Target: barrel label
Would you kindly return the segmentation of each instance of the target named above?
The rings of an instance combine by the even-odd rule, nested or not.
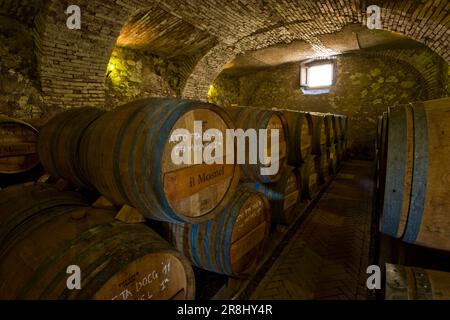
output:
[[[160,275],[155,269],[153,271],[143,276],[142,276],[137,272],[133,274],[118,285],[118,287],[123,289],[120,293],[112,298],[112,300],[127,300],[132,299],[145,300],[149,300],[153,298],[155,293],[155,288],[158,292],[158,280],[160,280]],[[169,280],[167,273],[163,275],[163,279],[160,285],[160,291],[164,291],[166,284]],[[170,262],[166,265],[170,268]]]
[[[213,179],[224,175],[225,172],[224,167],[225,166],[223,166],[219,168],[219,169],[212,172],[204,173],[199,174],[197,177],[197,184],[201,184],[205,182],[209,181]],[[195,184],[195,179],[192,179],[191,183],[192,182],[194,184],[190,185],[193,187]]]
[[[202,189],[206,186],[214,184],[221,180],[231,176],[233,174],[234,166],[230,165],[213,165],[203,166],[193,166],[180,170],[164,174],[164,188],[169,199],[173,200],[194,194]]]
[[[197,165],[170,172],[164,175],[164,190],[171,207],[181,213],[191,216],[200,216],[215,208],[227,192],[229,185],[234,173],[235,168],[233,165],[217,164],[212,165]]]
[[[264,221],[264,213],[263,215],[264,205],[263,200],[258,196],[253,196],[245,202],[240,211],[240,214],[237,216],[233,231],[232,241],[235,241],[252,230],[255,226]]]
[[[138,259],[116,274],[98,291],[94,297],[96,299],[127,300],[169,299],[175,296],[186,288],[186,282],[184,278],[183,266],[178,260],[173,257],[163,257],[166,254],[158,253],[145,256]]]

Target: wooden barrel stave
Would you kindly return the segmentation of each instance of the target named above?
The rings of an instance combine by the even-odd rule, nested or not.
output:
[[[41,130],[39,137],[39,145],[38,143],[39,156],[45,169],[50,173],[56,177],[65,179],[74,185],[78,187],[87,189],[92,188],[79,163],[79,146],[82,136],[89,126],[105,112],[99,109],[98,108],[76,108],[65,111],[52,118]]]

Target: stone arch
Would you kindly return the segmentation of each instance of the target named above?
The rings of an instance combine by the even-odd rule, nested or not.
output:
[[[339,9],[342,14],[333,15],[329,12],[327,13],[331,23],[315,32],[304,34],[292,33],[284,26],[253,34],[230,45],[219,43],[213,48],[200,60],[187,80],[182,95],[187,98],[206,100],[210,86],[221,72],[226,64],[232,61],[238,54],[264,47],[264,41],[268,46],[278,43],[288,42],[296,40],[304,40],[310,43],[312,47],[319,50],[324,49],[317,36],[338,31],[351,22],[366,24],[367,20],[365,9],[348,3],[346,8]],[[382,14],[383,30],[400,33],[427,46],[450,64],[450,47],[448,23],[444,25],[440,22],[445,20],[445,11],[434,6],[420,7],[421,3],[411,4],[406,13],[394,8],[397,3],[393,2],[381,8]],[[317,21],[312,21],[310,27],[318,27]],[[381,1],[374,1],[375,5]],[[301,20],[298,24],[305,23]]]

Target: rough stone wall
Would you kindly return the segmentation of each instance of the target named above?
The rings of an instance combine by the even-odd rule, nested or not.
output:
[[[370,158],[374,156],[374,142],[376,131],[377,118],[387,107],[419,100],[425,100],[429,98],[429,93],[426,88],[424,77],[414,68],[402,61],[369,56],[361,54],[342,55],[337,58],[337,83],[328,94],[312,95],[303,94],[299,86],[299,63],[294,63],[272,68],[241,76],[231,76],[224,74],[217,79],[210,91],[210,101],[226,107],[232,104],[269,108],[286,108],[296,110],[323,112],[329,112],[348,115],[350,119],[349,142],[351,153],[359,157]]]
[[[21,119],[31,120],[34,124],[39,124],[41,118],[46,112],[40,92],[39,87],[39,78],[37,72],[37,63],[33,48],[34,46],[33,39],[29,28],[16,20],[0,16],[0,112],[9,116]]]
[[[110,73],[106,81],[108,90],[106,94],[107,98],[106,108],[110,109],[122,104],[144,97],[165,96],[176,96],[179,91],[180,75],[179,67],[175,64],[160,57],[139,51],[122,48],[114,48],[109,65]]]

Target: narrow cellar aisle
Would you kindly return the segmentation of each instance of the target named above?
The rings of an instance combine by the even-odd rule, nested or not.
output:
[[[372,200],[374,187],[373,178],[373,163],[366,161],[348,161],[343,166],[339,174],[326,191],[313,210],[270,269],[251,296],[252,299],[366,299],[367,293],[365,282],[367,278],[366,272],[369,254]]]

